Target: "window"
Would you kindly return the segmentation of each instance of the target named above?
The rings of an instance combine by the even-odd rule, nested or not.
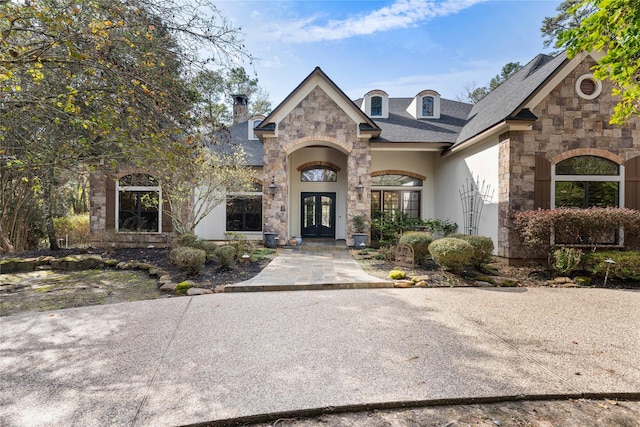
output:
[[[228,196],[226,204],[226,231],[262,231],[262,185],[256,182],[249,193],[237,194]]]
[[[585,74],[577,79],[575,88],[577,93],[581,98],[589,100],[594,99],[601,93],[602,87],[602,83],[594,78],[592,74]]]
[[[117,218],[117,231],[142,232],[160,232],[161,216],[161,190],[155,178],[149,175],[143,174],[132,174],[121,177],[117,184],[117,206],[116,210]]]
[[[375,96],[371,97],[371,116],[373,117],[377,117],[382,116],[382,97],[380,96]]]
[[[595,156],[577,156],[562,161],[555,165],[555,171],[553,187],[554,193],[554,206],[560,208],[616,207],[620,205],[620,188],[622,179],[619,165],[611,160]]]
[[[337,171],[331,167],[325,166],[311,166],[301,170],[301,182],[337,182]]]
[[[420,219],[421,194],[421,190],[407,190],[406,187],[422,187],[424,181],[410,176],[395,174],[385,174],[383,175],[373,176],[371,179],[373,189],[371,193],[371,205],[374,216],[384,213],[388,214],[393,218],[399,213],[405,214],[407,218]],[[391,187],[389,188],[378,188],[380,187]]]
[[[422,115],[423,117],[432,116],[434,115],[434,100],[433,96],[424,96],[422,99]]]

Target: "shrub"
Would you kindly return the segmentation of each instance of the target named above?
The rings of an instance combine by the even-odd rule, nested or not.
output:
[[[235,247],[231,245],[224,245],[218,247],[214,254],[214,258],[219,264],[219,270],[226,270],[230,269],[235,260],[237,255]]]
[[[552,230],[555,244],[561,244],[583,245],[594,249],[604,244],[613,244],[620,229],[624,229],[624,245],[626,249],[640,249],[640,211],[622,208],[598,208],[594,207],[586,209],[562,209],[527,211],[517,212],[512,215],[512,226],[517,233],[523,246],[534,256],[548,256],[551,251],[551,245]]]
[[[374,211],[372,215],[371,224],[371,235],[372,239],[381,242],[395,243],[399,234],[403,232],[411,230],[417,225],[421,223],[419,220],[410,218],[406,213],[400,212],[390,213],[392,212]]]
[[[176,239],[176,243],[180,246],[184,246],[189,247],[196,249],[200,249],[205,251],[207,259],[211,259],[215,252],[218,245],[216,243],[199,239],[196,235],[187,233],[180,236]]]
[[[453,234],[447,237],[462,239],[470,244],[474,250],[474,254],[471,260],[472,265],[476,268],[480,269],[485,265],[492,262],[493,258],[492,254],[494,249],[494,245],[491,238],[484,236],[474,236],[463,234]]]
[[[428,248],[433,240],[432,234],[428,232],[416,231],[408,232],[404,233],[398,242],[401,244],[407,244],[411,245],[414,251],[414,258],[416,263],[424,265],[429,256]]]
[[[253,249],[253,244],[247,239],[245,235],[235,232],[225,232],[225,237],[227,241],[228,245],[232,246],[235,250],[235,256],[238,261],[242,255],[251,253]]]
[[[474,254],[474,248],[467,242],[463,240],[454,238],[447,237],[442,239],[434,240],[429,246],[429,252],[436,263],[445,269],[455,272],[461,271],[465,265],[469,264]]]
[[[404,279],[408,276],[407,275],[404,271],[396,270],[392,270],[391,272],[390,270],[388,277],[393,280],[397,280]]]
[[[428,231],[435,234],[441,234],[445,236],[449,236],[457,231],[458,227],[456,223],[449,220],[429,219],[422,222],[423,226],[427,227]]]
[[[71,215],[63,217],[54,218],[53,222],[55,231],[56,238],[66,242],[67,237],[70,246],[76,246],[80,245],[85,246],[88,244],[90,234],[89,213],[83,214]]]
[[[599,278],[604,278],[609,264],[604,261],[608,259],[614,260],[615,264],[611,264],[609,270],[609,279],[628,280],[640,281],[640,263],[637,262],[640,257],[640,251],[627,251],[623,252],[617,251],[601,251],[603,252],[588,253],[583,256],[583,264],[586,271]]]
[[[181,246],[172,250],[170,254],[170,259],[172,263],[182,270],[186,271],[190,275],[196,275],[202,271],[206,258],[206,251],[185,246]]]
[[[564,247],[554,251],[554,261],[552,267],[555,272],[559,274],[567,275],[576,270],[577,270],[582,260],[583,254],[583,250],[576,248]]]

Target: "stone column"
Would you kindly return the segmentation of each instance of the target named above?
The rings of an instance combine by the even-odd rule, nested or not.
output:
[[[362,215],[368,223],[370,223],[371,215],[370,197],[371,181],[370,173],[371,163],[371,156],[368,139],[360,138],[354,141],[352,150],[348,158],[347,197],[347,245],[352,247],[353,243],[352,233],[355,232],[351,220],[354,215]],[[358,194],[356,186],[361,181],[364,187],[361,195]],[[370,241],[370,230],[367,230],[368,237]]]
[[[281,149],[277,138],[270,138],[265,141],[264,150],[264,165],[263,169],[264,173],[263,190],[263,217],[265,221],[263,225],[263,232],[274,232],[279,234],[279,244],[282,245],[286,243],[288,228],[288,211],[287,213],[289,187],[288,180],[288,155]],[[273,196],[269,193],[269,188],[272,178],[276,186],[275,193]]]

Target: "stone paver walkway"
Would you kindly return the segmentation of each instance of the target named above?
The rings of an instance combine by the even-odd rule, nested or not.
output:
[[[296,290],[353,289],[360,288],[376,288],[393,287],[393,282],[369,275],[364,271],[353,257],[347,247],[333,246],[303,246],[299,248],[289,248],[279,249],[279,254],[261,273],[249,280],[226,286],[225,292]]]

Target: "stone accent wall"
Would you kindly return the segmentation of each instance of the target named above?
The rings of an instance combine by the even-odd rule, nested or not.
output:
[[[368,141],[357,137],[357,125],[320,87],[315,87],[278,125],[278,138],[265,138],[264,149],[264,179],[263,216],[265,223],[263,228],[264,232],[278,232],[280,244],[285,244],[289,237],[288,211],[289,175],[291,171],[287,156],[298,148],[313,143],[327,145],[348,153],[348,166],[347,177],[349,192],[347,196],[347,219],[356,214],[370,216],[368,195],[370,186],[369,174],[371,159]],[[366,187],[360,199],[355,193],[355,188],[360,178]],[[275,197],[271,196],[267,190],[272,177],[277,187]],[[349,220],[348,227],[352,227]]]
[[[540,119],[534,125],[531,131],[510,132],[500,143],[499,150],[500,155],[499,164],[500,186],[499,195],[499,232],[498,255],[510,258],[523,258],[527,256],[519,246],[517,236],[509,228],[509,218],[512,211],[533,209],[533,194],[535,170],[535,156],[540,156],[552,162],[567,157],[567,155],[586,154],[602,155],[603,151],[611,153],[611,158],[627,159],[640,155],[640,119],[632,119],[623,127],[608,124],[616,101],[611,95],[611,83],[604,81],[601,95],[590,101],[578,96],[575,89],[576,82],[579,77],[590,72],[590,67],[595,64],[589,56],[559,84],[532,112]]]

